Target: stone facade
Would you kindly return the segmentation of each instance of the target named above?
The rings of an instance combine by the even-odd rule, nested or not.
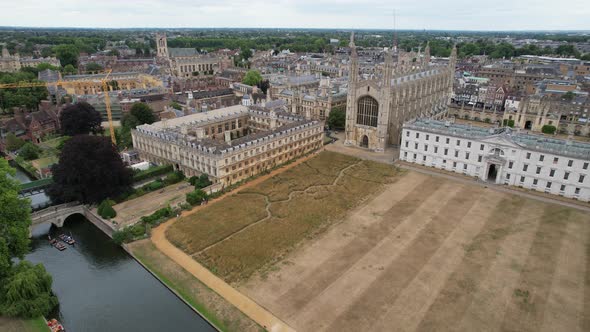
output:
[[[17,53],[11,55],[6,47],[2,47],[2,54],[0,58],[0,72],[16,72],[25,67],[36,67],[42,63],[46,63],[57,67],[61,67],[59,60],[54,57],[38,58],[26,57],[22,57]]]
[[[371,75],[366,79],[360,79],[358,57],[353,34],[350,44],[351,52],[346,119],[346,137],[345,144],[363,147],[382,152],[388,145],[400,143],[402,126],[404,122],[419,117],[441,117],[445,113],[452,91],[456,59],[456,48],[453,49],[448,66],[435,66],[430,64],[430,53],[428,45],[422,58],[420,54],[401,52],[397,52],[397,64],[393,59],[395,50],[385,52],[385,61],[381,71],[375,75]]]
[[[485,128],[427,119],[418,119],[407,123],[403,126],[402,144],[400,148],[400,159],[409,162],[455,172],[475,177],[492,183],[516,186],[576,199],[587,202],[590,200],[590,144],[571,140],[556,139],[544,136],[521,133],[510,128]]]
[[[308,120],[285,112],[283,103],[269,102],[265,106],[257,105],[248,107],[239,105],[154,123],[150,125],[141,125],[132,131],[133,145],[143,159],[158,164],[171,164],[188,176],[206,174],[214,181],[223,185],[230,185],[320,148],[323,140],[323,126],[321,122]]]

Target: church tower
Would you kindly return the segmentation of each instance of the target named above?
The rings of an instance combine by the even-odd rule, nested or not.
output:
[[[358,56],[355,43],[354,42],[354,30],[351,34],[349,46],[351,51],[348,78],[348,86],[347,103],[345,129],[345,145],[356,145],[356,142],[354,138],[354,127],[356,120],[356,100],[357,98],[356,93],[359,77],[359,69]]]
[[[168,58],[169,56],[168,50],[167,47],[167,39],[165,34],[156,33],[157,54],[157,57],[164,58]]]

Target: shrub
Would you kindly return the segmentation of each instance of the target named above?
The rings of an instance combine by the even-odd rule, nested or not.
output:
[[[551,125],[544,125],[541,130],[543,133],[548,134],[554,134],[556,132],[557,128],[555,126]]]
[[[196,190],[187,194],[186,195],[186,202],[194,206],[199,204],[207,198],[207,193],[200,189],[196,189]]]
[[[168,185],[174,184],[179,182],[183,180],[185,177],[183,173],[179,171],[175,171],[174,173],[168,174],[164,181]]]
[[[514,120],[510,119],[504,119],[503,121],[503,125],[506,126],[513,128],[515,123]]]
[[[115,210],[114,210],[112,206],[116,203],[114,201],[107,199],[106,199],[102,201],[98,207],[97,212],[101,217],[105,219],[109,219],[113,218],[117,215]]]
[[[149,168],[149,169],[136,172],[133,176],[133,181],[136,182],[140,181],[156,176],[165,174],[170,172],[174,169],[172,165],[161,165],[163,166],[158,166]]]
[[[166,219],[172,216],[174,213],[171,207],[167,205],[167,207],[160,209],[148,216],[143,216],[140,220],[141,222],[146,224],[157,225]]]
[[[198,177],[194,176],[189,179],[189,183],[194,186],[196,187],[194,188],[201,189],[210,186],[212,183],[207,175],[208,174],[202,174]]]
[[[19,155],[24,159],[26,160],[30,160],[37,159],[41,150],[38,146],[37,146],[32,143],[28,142],[23,145],[19,151]]]
[[[150,190],[148,191],[154,191],[160,189],[164,187],[164,185],[161,181],[157,180],[150,183],[143,187],[148,187],[146,188]]]

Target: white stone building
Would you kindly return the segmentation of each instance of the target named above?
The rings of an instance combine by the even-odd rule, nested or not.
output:
[[[491,183],[511,185],[576,199],[587,202],[590,200],[590,144],[576,141],[557,139],[544,136],[520,133],[509,128],[485,128],[428,119],[418,119],[404,124],[399,158],[404,161],[469,175]]]

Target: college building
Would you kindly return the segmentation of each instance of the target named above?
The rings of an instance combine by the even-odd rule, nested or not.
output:
[[[486,128],[421,118],[404,124],[400,152],[400,160],[472,176],[491,183],[511,185],[576,199],[587,203],[590,199],[590,144],[571,140],[559,139],[516,131],[510,128]]]
[[[282,101],[274,101],[263,104],[250,106],[238,105],[139,126],[132,132],[133,146],[139,153],[141,159],[157,164],[173,164],[175,169],[180,170],[187,176],[206,174],[215,182],[230,185],[267,170],[320,148],[323,143],[323,122],[308,119],[285,112],[286,104]]]

